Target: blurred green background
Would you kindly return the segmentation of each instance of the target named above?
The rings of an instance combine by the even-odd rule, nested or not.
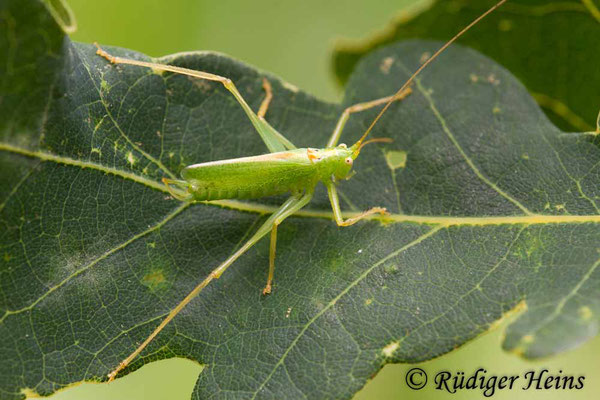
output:
[[[168,1],[68,0],[78,21],[78,30],[72,36],[73,40],[126,47],[154,56],[192,50],[212,50],[219,51],[276,74],[296,86],[325,100],[338,101],[343,93],[333,78],[330,65],[330,55],[336,38],[361,38],[385,28],[392,18],[419,0],[380,0],[375,1],[347,0],[252,0],[172,0]],[[584,389],[567,391],[556,390],[538,391],[516,389],[496,392],[493,399],[598,399],[600,394],[600,337],[577,349],[548,360],[529,362],[502,351],[500,345],[505,323],[496,330],[439,359],[419,364],[431,377],[439,370],[464,371],[467,375],[482,366],[492,374],[523,375],[527,370],[547,368],[556,375],[560,369],[566,374],[586,376]],[[83,384],[53,396],[53,400],[81,399],[128,400],[189,399],[201,366],[188,360],[172,359],[146,365],[135,373],[109,384]],[[404,375],[413,365],[388,365],[354,398],[359,400],[408,398],[417,399],[483,399],[480,390],[462,391],[454,395],[432,389],[431,383],[416,393],[405,386]]]
[[[142,0],[132,1],[104,0],[100,1],[78,0],[67,0],[74,12],[79,26],[72,39],[87,42],[97,41],[103,44],[131,48],[154,57],[188,50],[213,50],[222,52],[260,68],[274,73],[303,89],[326,100],[337,100],[342,93],[333,80],[330,64],[330,54],[335,39],[341,37],[360,38],[385,26],[400,9],[417,1],[413,0],[377,0],[377,2],[356,0],[220,0],[216,1],[198,0]]]

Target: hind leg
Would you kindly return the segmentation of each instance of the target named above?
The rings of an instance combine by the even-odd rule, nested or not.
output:
[[[277,152],[295,148],[293,144],[268,124],[264,118],[266,112],[272,96],[270,86],[266,80],[263,81],[263,86],[267,94],[261,105],[258,115],[251,109],[234,84],[229,78],[206,72],[171,65],[147,62],[115,56],[110,54],[95,43],[98,50],[96,53],[106,59],[113,64],[124,64],[145,67],[156,70],[167,71],[194,77],[211,81],[220,82],[228,91],[232,93],[245,112],[270,152]]]

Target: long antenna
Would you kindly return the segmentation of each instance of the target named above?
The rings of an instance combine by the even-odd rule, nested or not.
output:
[[[375,118],[357,143],[359,147],[362,142],[368,135],[380,118],[387,110],[396,97],[406,89],[412,82],[416,76],[445,50],[449,46],[480,21],[507,1],[508,0],[501,0],[473,21],[442,46],[434,55],[425,61],[417,70],[390,99],[385,105],[384,107]]]

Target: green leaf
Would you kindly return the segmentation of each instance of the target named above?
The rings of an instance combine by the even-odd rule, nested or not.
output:
[[[576,346],[598,333],[600,305],[599,135],[562,132],[549,122],[528,93],[506,70],[472,50],[453,47],[417,80],[412,96],[390,108],[372,135],[395,138],[393,144],[367,146],[355,163],[358,175],[342,185],[347,212],[383,205],[392,211],[388,223],[372,221],[341,229],[334,224],[323,189],[312,204],[280,226],[274,294],[262,296],[268,268],[268,240],[263,241],[238,260],[221,278],[206,288],[149,346],[125,372],[165,357],[186,357],[204,364],[193,396],[197,398],[349,398],[387,362],[416,362],[442,355],[492,328],[509,313],[519,310],[523,313],[508,329],[503,347],[527,358],[545,357]],[[39,1],[7,0],[0,5],[0,53],[2,64],[0,167],[0,398],[11,399],[34,394],[46,395],[80,381],[103,380],[201,279],[241,244],[281,199],[191,205],[172,200],[159,180],[192,163],[258,154],[266,149],[234,98],[217,84],[131,66],[114,66],[95,54],[94,46],[69,42]],[[325,104],[267,74],[276,94],[266,118],[298,146],[324,146],[344,106],[390,94],[438,43],[411,41],[380,49],[363,60],[350,80],[343,105]],[[261,72],[216,53],[187,53],[158,60],[231,77],[254,110],[263,98]],[[352,144],[374,117],[374,111],[352,115],[342,139]],[[112,49],[121,56],[149,59],[137,52]]]
[[[550,2],[543,0],[510,0],[488,16],[458,41],[487,55],[508,69],[523,82],[546,113],[560,128],[570,131],[586,131],[594,129],[600,105],[600,75],[597,67],[600,61],[600,3],[596,0],[565,0]],[[401,40],[417,38],[448,40],[499,0],[422,0],[419,6],[398,16],[388,30],[365,41],[345,41],[337,46],[333,59],[335,75],[341,83],[345,83],[359,60],[374,49]]]

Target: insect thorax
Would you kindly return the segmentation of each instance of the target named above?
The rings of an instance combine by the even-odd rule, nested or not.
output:
[[[353,164],[352,151],[344,146],[344,145],[332,148],[318,149],[308,149],[308,156],[315,164],[318,171],[319,179],[323,181],[330,180],[332,176],[339,180],[346,179],[350,173]]]

